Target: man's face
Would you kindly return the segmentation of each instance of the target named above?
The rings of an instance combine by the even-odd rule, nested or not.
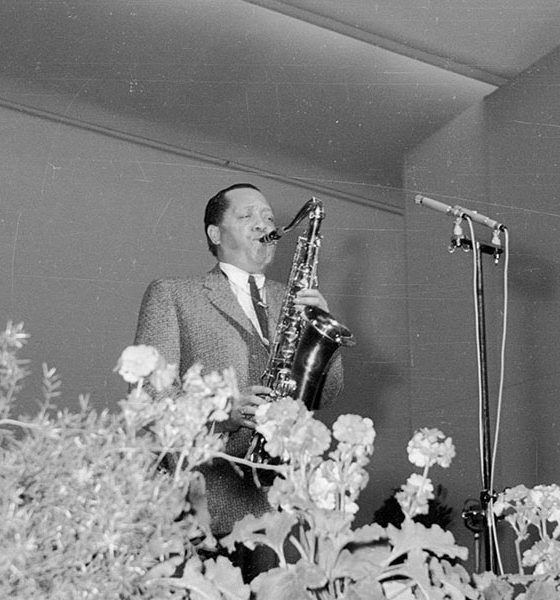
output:
[[[274,216],[271,207],[263,195],[258,191],[251,188],[238,188],[227,193],[229,205],[223,216],[222,223],[217,226],[209,226],[208,232],[213,242],[218,244],[217,249],[218,259],[236,266],[251,273],[262,273],[273,258],[275,253],[275,244],[264,244],[258,240],[265,234],[275,229]]]

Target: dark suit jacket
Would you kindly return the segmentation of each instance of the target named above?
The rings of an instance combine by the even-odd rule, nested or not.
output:
[[[156,280],[149,285],[141,304],[135,343],[155,346],[170,363],[178,364],[181,377],[195,361],[202,363],[205,372],[234,367],[240,389],[259,384],[268,359],[268,350],[233,294],[228,281],[217,265],[213,270],[203,276],[186,279]],[[213,534],[220,535],[230,532],[234,522],[250,512],[258,516],[269,508],[264,493],[255,487],[251,477],[241,478],[225,460],[214,460],[212,464],[201,467],[206,480]],[[285,285],[267,279],[265,283],[270,333],[275,331],[285,290]],[[229,434],[226,449],[229,454],[240,457],[244,456],[253,432],[245,427]],[[336,396],[342,387],[342,369],[340,356],[334,360],[322,394],[327,400]]]

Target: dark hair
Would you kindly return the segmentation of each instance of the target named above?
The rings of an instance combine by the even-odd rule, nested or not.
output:
[[[237,183],[221,190],[214,195],[208,202],[206,206],[204,218],[204,228],[210,252],[217,257],[216,245],[211,241],[207,231],[209,225],[220,225],[223,219],[224,214],[229,206],[229,201],[227,197],[227,193],[236,189],[241,189],[246,188],[253,189],[260,192],[259,188],[249,183]]]

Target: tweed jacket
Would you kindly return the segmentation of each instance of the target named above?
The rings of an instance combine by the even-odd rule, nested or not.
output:
[[[241,391],[248,386],[260,384],[268,357],[268,350],[236,299],[224,274],[217,266],[204,276],[185,279],[165,279],[153,281],[145,291],[140,310],[135,343],[155,346],[170,363],[178,364],[181,377],[194,362],[200,362],[207,372],[234,367]],[[212,464],[200,468],[206,480],[209,510],[212,518],[212,532],[218,536],[229,533],[235,522],[250,512],[258,516],[269,509],[265,493],[255,486],[250,476],[241,477],[226,460],[215,459]],[[269,331],[274,333],[280,312],[285,286],[267,279],[265,284],[268,309]],[[232,456],[244,456],[253,432],[245,427],[228,434],[226,450]],[[339,355],[333,362],[322,396],[327,400],[336,396],[342,387],[342,366]]]

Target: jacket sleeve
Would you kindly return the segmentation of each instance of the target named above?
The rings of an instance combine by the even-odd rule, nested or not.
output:
[[[157,280],[150,283],[143,297],[139,313],[135,342],[136,345],[144,344],[156,347],[168,363],[176,364],[179,369],[181,360],[179,323],[176,305],[173,296],[172,282],[164,280]]]
[[[321,399],[321,407],[324,407],[332,405],[340,395],[343,389],[343,370],[342,357],[340,352],[338,349],[333,358],[328,372],[325,381]]]

